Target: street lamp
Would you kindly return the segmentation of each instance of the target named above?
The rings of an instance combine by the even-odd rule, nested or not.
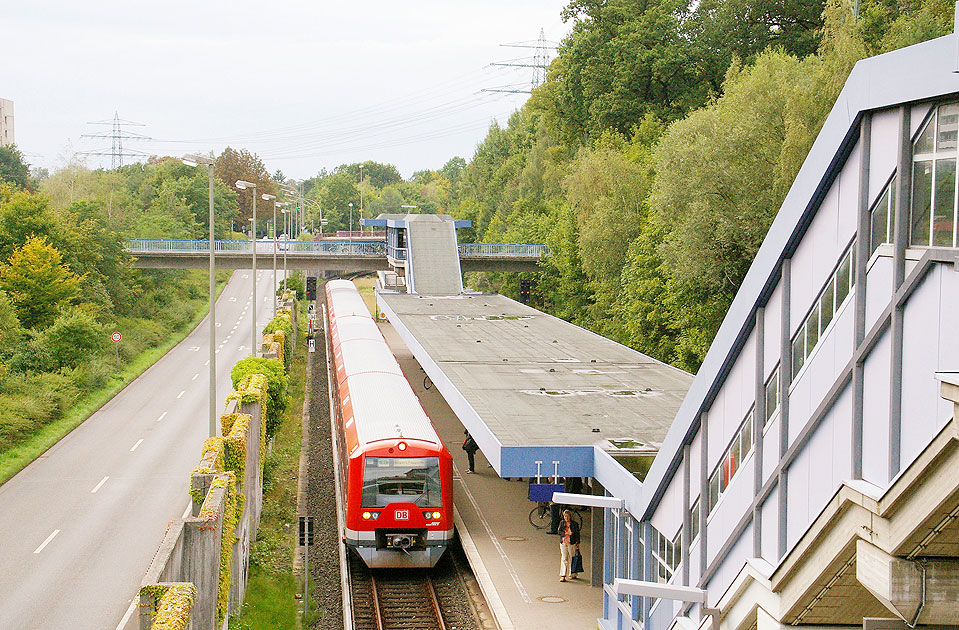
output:
[[[271,194],[263,194],[261,199],[273,202],[273,317],[276,318],[277,298],[276,294],[277,290],[277,246],[276,223],[276,196]]]
[[[415,209],[419,207],[416,205],[402,205],[399,207],[406,209]]]
[[[216,359],[215,355],[216,335],[215,312],[215,251],[214,228],[214,160],[209,157],[193,154],[187,154],[181,158],[184,164],[195,167],[201,165],[207,166],[209,178],[209,338],[209,437],[215,437],[217,433],[216,420]]]
[[[349,242],[351,246],[350,249],[350,253],[352,253],[353,229],[353,203],[349,202],[350,217],[349,228]]]
[[[360,217],[362,221],[364,205],[364,199],[363,176],[363,171],[364,165],[360,164],[359,166],[360,172],[360,190],[361,194],[360,213]],[[361,231],[362,233],[362,226]]]
[[[281,208],[284,220],[284,231],[286,239],[283,258],[284,270],[284,275],[283,290],[285,295],[287,289],[287,278],[288,274],[287,269],[287,250],[289,247],[289,239],[286,224],[289,211],[286,207]],[[285,203],[284,202],[283,206],[290,205]]]
[[[251,225],[251,235],[253,251],[252,256],[252,315],[253,319],[252,328],[252,337],[251,356],[256,358],[257,352],[257,329],[256,308],[257,304],[256,281],[256,192],[257,185],[255,183],[242,180],[237,180],[235,183],[236,188],[242,190],[253,189],[253,197]]]

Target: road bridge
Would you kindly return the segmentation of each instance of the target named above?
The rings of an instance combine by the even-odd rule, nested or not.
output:
[[[256,242],[256,254],[258,258],[272,257],[275,249],[278,257],[285,257],[287,268],[301,270],[356,271],[392,270],[387,244],[384,240],[350,240],[298,241],[277,242],[262,240]],[[541,259],[549,255],[548,246],[537,244],[462,243],[457,245],[462,271],[536,272]],[[128,239],[125,243],[126,250],[135,257],[135,268],[164,268],[209,269],[209,240],[151,239]],[[214,247],[217,267],[223,269],[246,269],[252,267],[253,247],[251,241],[215,240]]]

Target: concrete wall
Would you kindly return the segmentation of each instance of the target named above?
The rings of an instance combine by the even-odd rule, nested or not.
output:
[[[191,516],[172,521],[155,557],[142,582],[139,615],[141,630],[151,628],[158,604],[144,587],[173,583],[193,583],[196,588],[196,598],[190,613],[190,630],[212,630],[216,627],[224,516],[226,505],[226,488],[210,486],[215,478],[229,478],[221,473],[194,472],[190,483],[202,498],[195,496]],[[231,561],[231,579],[228,614],[236,613],[242,604],[247,585],[250,546],[255,536],[262,508],[262,465],[260,454],[261,409],[259,403],[237,405],[235,400],[228,403],[226,413],[244,413],[252,417],[246,435],[246,459],[243,479],[237,479],[237,492],[244,496],[243,511],[236,526]],[[214,458],[209,456],[198,462],[199,468],[214,468]],[[236,428],[229,435],[239,434]]]

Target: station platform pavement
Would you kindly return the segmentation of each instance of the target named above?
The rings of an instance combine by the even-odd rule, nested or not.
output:
[[[590,630],[599,628],[597,618],[602,612],[602,587],[590,587],[590,510],[582,511],[581,546],[586,571],[573,581],[559,582],[559,537],[534,528],[528,520],[529,512],[536,504],[529,501],[527,479],[511,481],[500,478],[488,464],[481,451],[476,454],[476,474],[465,474],[468,468],[467,455],[461,448],[464,438],[464,428],[438,391],[425,380],[425,373],[389,323],[379,322],[379,328],[454,459],[454,500],[458,517],[456,525],[463,545],[499,630]]]

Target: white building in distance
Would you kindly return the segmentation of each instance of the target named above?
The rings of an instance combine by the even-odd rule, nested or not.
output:
[[[15,145],[14,124],[14,104],[11,100],[0,98],[0,146]]]

